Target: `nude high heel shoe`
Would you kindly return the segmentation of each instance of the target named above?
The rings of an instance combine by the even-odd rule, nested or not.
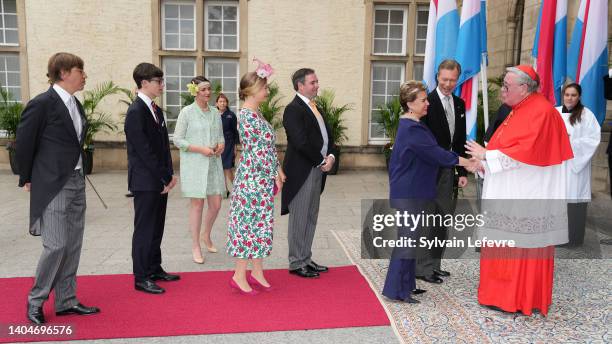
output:
[[[193,248],[192,253],[193,262],[197,264],[203,264],[204,262],[204,258],[201,253],[199,249],[194,249]]]

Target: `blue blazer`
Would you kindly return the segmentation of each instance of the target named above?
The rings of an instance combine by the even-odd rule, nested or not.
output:
[[[134,101],[128,108],[124,128],[126,138],[128,161],[128,187],[130,191],[161,191],[172,179],[173,171],[167,127],[161,110],[157,109],[157,116],[160,124],[156,123],[147,105],[139,96]]]

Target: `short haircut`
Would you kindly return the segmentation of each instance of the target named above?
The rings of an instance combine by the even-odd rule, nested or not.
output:
[[[528,87],[528,93],[533,93],[538,91],[540,80],[538,75],[536,72],[536,80],[533,80],[528,74],[524,72],[520,69],[516,67],[510,67],[506,68],[506,73],[511,73],[517,76],[518,80],[520,84],[526,84]]]
[[[162,70],[156,66],[150,63],[141,63],[136,66],[133,72],[133,78],[135,82],[138,89],[142,88],[142,81],[146,80],[150,80],[157,77],[159,78],[163,77],[164,74]]]
[[[300,83],[304,84],[306,76],[311,74],[315,74],[314,70],[310,68],[302,68],[298,70],[292,75],[292,83],[295,91],[299,90],[298,89],[298,83]]]
[[[413,80],[409,80],[404,83],[400,86],[400,103],[404,112],[410,111],[409,110],[407,103],[412,102],[416,100],[417,96],[421,91],[427,93],[427,89],[424,84],[420,81]]]
[[[438,75],[442,69],[450,70],[457,70],[459,75],[461,75],[461,66],[456,60],[452,59],[445,59],[439,64],[438,69]]]
[[[76,67],[80,69],[84,69],[84,63],[82,59],[78,56],[70,53],[64,52],[58,52],[51,56],[48,62],[48,70],[47,75],[50,83],[55,83],[62,80],[61,77],[61,71],[69,71],[73,68]]]
[[[245,100],[247,96],[252,96],[267,84],[267,78],[262,78],[257,75],[256,72],[249,72],[242,76],[240,83],[239,96],[240,100]]]

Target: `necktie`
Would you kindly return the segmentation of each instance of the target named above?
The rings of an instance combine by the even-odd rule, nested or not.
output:
[[[315,115],[315,116],[320,117],[321,117],[321,115],[316,106],[316,102],[314,100],[310,100],[309,103],[309,105],[311,109]]]
[[[450,97],[452,96],[445,96],[444,99],[444,108],[449,128],[451,140],[451,143],[454,136],[455,128],[455,119],[454,110],[450,102]]]
[[[153,107],[154,119],[157,124],[159,124],[159,120],[157,112],[158,112],[158,108],[155,102],[153,100],[151,103],[152,109]]]
[[[76,104],[75,96],[71,96],[68,101],[68,105],[69,113],[71,117],[79,142],[81,141],[82,131],[82,122],[81,118],[80,113]],[[75,169],[80,169],[83,167],[82,156],[80,155]]]
[[[80,140],[82,132],[82,123],[79,111],[77,107],[76,102],[74,98],[74,96],[71,96],[68,101],[68,105],[69,113],[71,117],[75,130],[78,139]]]

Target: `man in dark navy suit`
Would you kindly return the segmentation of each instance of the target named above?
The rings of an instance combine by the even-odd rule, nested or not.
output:
[[[162,112],[152,100],[162,94],[164,85],[163,72],[153,64],[141,63],[134,69],[133,76],[138,89],[137,96],[126,112],[125,129],[128,158],[128,188],[134,195],[134,207],[135,213],[132,246],[133,271],[135,279],[135,289],[146,293],[160,294],[166,291],[154,282],[156,281],[179,281],[180,276],[166,273],[162,268],[161,244],[163,236],[168,192],[178,183],[173,171],[167,127]]]

